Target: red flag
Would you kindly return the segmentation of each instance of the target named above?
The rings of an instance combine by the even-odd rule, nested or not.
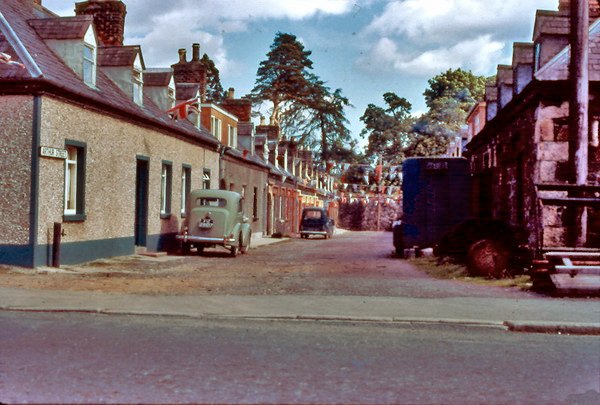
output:
[[[186,119],[190,113],[199,113],[199,99],[191,99],[176,105],[172,108],[166,111],[171,115],[172,119]]]
[[[375,171],[375,179],[376,183],[380,183],[382,176],[382,169],[383,169],[381,164],[379,165],[377,165]]]

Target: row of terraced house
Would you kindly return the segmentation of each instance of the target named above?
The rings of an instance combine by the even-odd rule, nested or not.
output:
[[[586,248],[600,248],[600,143],[599,139],[600,105],[600,7],[597,0],[588,0],[575,4],[575,0],[558,0],[558,11],[538,10],[535,19],[532,42],[514,43],[512,65],[498,65],[496,83],[486,86],[485,101],[472,108],[468,120],[468,143],[464,154],[470,161],[474,184],[473,203],[475,215],[481,218],[497,218],[526,231],[527,244],[537,251],[567,247]],[[582,88],[587,89],[579,105],[574,98],[575,89],[581,93]],[[576,76],[570,66],[578,66],[583,73]],[[576,28],[581,35],[575,37]],[[578,15],[573,11],[577,5]],[[579,53],[579,59],[572,58]]]
[[[297,232],[300,212],[303,206],[328,206],[335,216],[333,180],[313,159],[313,153],[283,135],[276,124],[263,122],[255,126],[251,120],[251,102],[245,98],[236,98],[232,88],[225,100],[217,104],[206,98],[207,75],[205,66],[200,59],[200,45],[194,44],[189,59],[185,49],[179,50],[179,60],[169,68],[150,68],[145,65],[142,50],[138,45],[123,45],[126,8],[121,0],[92,0],[76,3],[74,17],[59,17],[42,6],[42,0],[3,0],[0,4],[0,208],[0,263],[34,267],[52,264],[57,225],[61,233],[60,260],[64,265],[106,257],[131,254],[139,250],[158,251],[171,249],[185,213],[186,199],[190,189],[218,188],[236,191],[244,196],[245,211],[252,220],[253,238]]]

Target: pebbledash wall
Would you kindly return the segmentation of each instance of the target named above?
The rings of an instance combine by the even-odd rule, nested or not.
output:
[[[18,211],[8,225],[2,225],[1,255],[14,258],[14,265],[39,266],[51,263],[53,228],[55,222],[62,222],[61,264],[69,264],[118,255],[130,254],[135,251],[134,230],[135,220],[136,169],[138,156],[148,160],[149,170],[147,249],[152,250],[163,250],[171,241],[181,225],[181,176],[184,165],[191,170],[191,188],[202,188],[204,168],[211,171],[211,188],[217,188],[218,152],[206,146],[146,127],[53,98],[45,96],[34,102],[32,97],[2,97],[3,115],[13,112],[12,120],[2,120],[15,127],[5,133],[13,133],[8,145],[15,153],[5,153],[10,159],[2,159],[3,174],[10,173],[12,192],[2,194],[6,200],[1,203],[5,213]],[[85,219],[70,221],[64,220],[65,159],[40,157],[39,146],[65,149],[66,142],[74,141],[85,148]],[[160,213],[162,164],[166,162],[171,165],[171,215],[166,218]],[[11,201],[24,201],[22,210],[6,210],[6,205]],[[31,204],[26,204],[31,195]]]
[[[265,206],[268,180],[268,170],[265,164],[256,160],[245,162],[239,158],[235,159],[225,155],[223,162],[224,176],[227,189],[239,193],[243,196],[244,212],[251,222],[253,240],[264,236],[264,224],[266,220],[266,204]]]
[[[0,141],[0,186],[3,190],[0,194],[0,210],[2,214],[0,224],[0,263],[31,265],[31,258],[33,254],[33,242],[35,235],[35,230],[30,227],[30,223],[35,223],[35,201],[32,201],[32,189],[36,189],[35,178],[32,174],[37,172],[35,165],[35,160],[32,161],[33,150],[37,149],[33,135],[35,124],[34,116],[39,104],[33,96],[2,96],[0,100],[0,121],[2,125],[2,137]]]

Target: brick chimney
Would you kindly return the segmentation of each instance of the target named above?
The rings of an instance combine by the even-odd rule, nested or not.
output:
[[[75,4],[75,11],[76,15],[91,15],[94,19],[94,23],[100,45],[105,46],[123,46],[126,9],[125,4],[120,0],[89,0]]]
[[[280,139],[280,130],[279,126],[275,124],[271,119],[270,125],[266,125],[263,117],[261,117],[260,125],[257,126],[255,131],[257,135],[266,135],[268,140],[279,141]]]
[[[229,88],[227,97],[221,104],[224,109],[233,114],[238,118],[239,122],[251,122],[251,116],[252,102],[246,98],[236,99],[234,95],[234,88]]]
[[[192,46],[192,57],[191,61],[187,61],[187,53],[185,49],[179,49],[179,59],[178,63],[171,65],[174,72],[174,79],[176,84],[183,83],[190,83],[199,84],[202,102],[206,100],[206,84],[207,80],[206,75],[206,68],[200,60],[200,45],[195,42]]]

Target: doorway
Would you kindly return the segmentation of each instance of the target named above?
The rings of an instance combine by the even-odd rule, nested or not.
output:
[[[135,206],[135,218],[134,235],[135,245],[145,247],[147,243],[148,221],[148,200],[149,178],[149,158],[143,157],[138,157],[136,167],[136,183]]]

